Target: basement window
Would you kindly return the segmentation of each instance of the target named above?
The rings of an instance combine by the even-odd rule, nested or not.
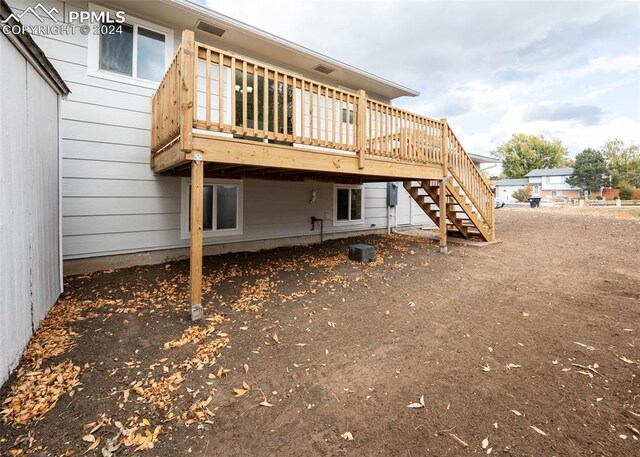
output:
[[[225,180],[205,179],[203,190],[203,237],[238,235],[242,234],[242,198],[243,182],[239,180]],[[191,178],[184,178],[182,182],[181,197],[181,239],[190,238],[191,207],[190,203],[191,191]]]
[[[334,225],[362,224],[364,221],[364,190],[362,185],[334,185]]]
[[[88,36],[88,75],[146,87],[155,88],[163,76],[172,57],[173,49],[173,31],[127,15],[125,23],[100,23],[91,25],[91,32]],[[97,12],[111,12],[111,18],[115,14],[109,10],[90,4],[90,10]]]

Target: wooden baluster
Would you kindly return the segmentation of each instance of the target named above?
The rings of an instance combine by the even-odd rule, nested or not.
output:
[[[306,134],[305,136],[306,122],[305,118],[306,110],[306,97],[305,84],[304,80],[300,80],[301,86],[301,135],[302,143],[306,145]]]
[[[321,145],[322,132],[321,107],[321,87],[319,84],[315,86],[317,91],[316,99],[317,103],[316,104],[316,131],[317,135],[316,142],[317,145]]]
[[[297,134],[297,127],[298,123],[297,118],[297,103],[298,99],[297,94],[297,79],[294,75],[292,83],[292,130],[293,142],[297,142],[298,139]]]
[[[365,168],[365,156],[367,151],[366,144],[366,92],[363,90],[358,90],[357,94],[357,98],[354,99],[354,108],[356,108],[355,104],[357,99],[356,123],[354,135],[356,138],[355,145],[357,149],[359,170]]]
[[[211,70],[211,66],[210,62],[211,58],[211,52],[208,48],[206,51],[205,64],[205,75],[206,81],[205,96],[206,98],[205,103],[206,115],[205,120],[206,128],[210,130],[211,124]]]
[[[279,112],[278,108],[279,88],[279,73],[276,71],[274,71],[274,103],[273,111],[274,115],[274,128],[275,138],[278,139],[279,135]]]
[[[338,127],[337,120],[337,108],[336,91],[334,88],[332,92],[333,100],[332,123],[332,147],[336,147],[337,143],[336,140]]]
[[[231,60],[230,78],[231,100],[231,133],[237,133],[236,120],[236,61],[235,57],[232,57]]]
[[[329,142],[329,107],[328,109],[329,103],[329,98],[328,93],[329,91],[327,87],[324,88],[325,111],[325,118],[324,122],[325,130],[325,134],[323,144],[325,146],[327,146]]]
[[[339,139],[339,143],[341,147],[341,149],[344,149],[343,144],[344,146],[343,133],[343,94],[344,93],[340,92],[340,99],[338,116],[339,122],[339,132],[340,136]]]
[[[263,89],[263,128],[265,133],[265,137],[270,138],[269,123],[269,70],[264,66]]]
[[[313,125],[314,117],[313,113],[314,113],[313,107],[314,109],[313,96],[313,83],[309,81],[309,138],[309,142],[310,144],[314,144]]]
[[[286,74],[283,74],[283,94],[282,115],[283,119],[282,122],[283,138],[285,142],[288,134],[288,103],[287,82],[287,78]]]
[[[222,53],[219,53],[218,59],[219,67],[219,126],[219,130],[223,132],[224,126],[224,97],[225,93],[224,88],[224,57]]]
[[[253,69],[253,84],[252,88],[253,94],[253,125],[254,135],[258,137],[259,123],[259,118],[258,95],[258,66],[254,64]],[[266,138],[266,131],[265,136]]]

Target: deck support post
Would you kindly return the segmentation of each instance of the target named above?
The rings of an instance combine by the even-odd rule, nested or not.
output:
[[[190,310],[192,320],[196,321],[203,318],[202,297],[203,229],[203,193],[204,175],[203,170],[204,166],[202,158],[200,154],[196,154],[191,164],[190,219]]]
[[[366,92],[363,90],[357,90],[357,96],[358,98],[356,123],[356,132],[354,132],[356,140],[358,155],[358,163],[359,169],[363,169],[365,166],[366,142],[366,135],[367,117],[366,112],[367,108],[366,99]]]
[[[442,122],[441,141],[442,177],[439,186],[439,204],[439,218],[440,252],[445,254],[448,252],[447,239],[447,208],[446,187],[448,176],[448,138],[449,134],[448,129],[448,124],[445,118],[440,119],[441,124]]]

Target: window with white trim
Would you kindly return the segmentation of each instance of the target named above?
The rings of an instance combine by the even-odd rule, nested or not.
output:
[[[362,224],[364,221],[364,189],[362,185],[334,185],[334,224],[338,225],[353,224]]]
[[[92,28],[88,38],[88,72],[90,76],[99,77],[154,88],[162,78],[171,60],[173,52],[173,31],[169,29],[126,15],[126,21],[122,23],[103,23],[97,29]],[[90,4],[90,11],[111,11],[101,7]]]
[[[242,208],[243,182],[239,180],[227,180],[205,179],[203,189],[203,237],[237,235],[242,234]],[[191,207],[190,203],[191,189],[191,179],[185,177],[182,181],[181,196],[181,237],[184,239],[189,237],[190,231]]]

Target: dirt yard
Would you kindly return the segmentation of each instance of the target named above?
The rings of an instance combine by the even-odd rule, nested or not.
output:
[[[209,258],[205,260],[206,321],[193,327],[186,309],[188,262],[180,262],[67,278],[66,292],[32,340],[19,369],[0,390],[0,451],[1,455],[193,456],[332,456],[339,455],[382,456],[508,455],[525,456],[627,456],[640,455],[640,219],[633,213],[626,219],[572,211],[498,210],[498,235],[505,243],[482,249],[453,246],[445,256],[430,241],[404,236],[358,238],[377,247],[379,261],[366,267],[346,260],[347,246],[356,239],[328,242],[324,245]]]

